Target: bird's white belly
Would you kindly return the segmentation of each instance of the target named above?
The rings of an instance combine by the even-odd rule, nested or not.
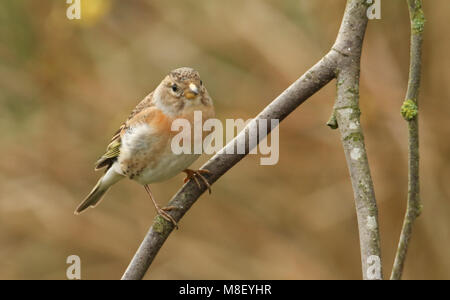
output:
[[[161,157],[158,161],[154,166],[145,168],[139,175],[134,178],[137,181],[142,184],[147,184],[166,180],[176,175],[182,171],[188,168],[194,161],[198,159],[199,155],[191,154],[175,154],[172,152]]]
[[[139,124],[128,131],[122,138],[122,142],[121,153],[118,160],[118,167],[122,168],[119,172],[123,175],[128,176],[132,179],[137,181],[142,184],[148,184],[153,182],[164,181],[176,175],[191,165],[200,155],[192,154],[175,154],[171,148],[170,139],[166,139],[158,136],[152,128],[146,124]]]

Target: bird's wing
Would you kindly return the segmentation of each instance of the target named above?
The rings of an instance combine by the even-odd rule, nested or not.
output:
[[[152,100],[153,92],[152,92],[141,101],[130,114],[126,121],[123,123],[113,136],[106,150],[105,154],[103,154],[95,164],[95,170],[99,170],[105,167],[110,168],[111,166],[117,159],[120,154],[121,141],[121,137],[128,127],[130,121],[133,121],[133,118],[142,111],[149,107],[153,106]]]

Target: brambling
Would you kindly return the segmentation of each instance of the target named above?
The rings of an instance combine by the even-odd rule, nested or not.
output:
[[[208,182],[201,173],[208,173],[207,169],[195,171],[187,168],[201,155],[197,154],[175,154],[171,148],[171,140],[178,133],[171,130],[172,121],[182,118],[188,121],[193,126],[195,111],[201,111],[203,120],[214,117],[214,108],[213,103],[197,71],[185,67],[171,71],[162,81],[157,88],[143,99],[131,113],[126,122],[121,125],[108,146],[106,152],[95,164],[95,171],[106,167],[106,171],[86,198],[75,210],[75,214],[79,214],[88,208],[96,206],[110,187],[119,181],[127,177],[138,182],[144,186],[158,213],[164,218],[177,226],[176,222],[167,212],[175,207],[160,207],[156,202],[149,187],[150,183],[164,181],[184,171],[187,175],[185,182],[193,178],[200,188],[199,179],[203,181],[211,192]]]

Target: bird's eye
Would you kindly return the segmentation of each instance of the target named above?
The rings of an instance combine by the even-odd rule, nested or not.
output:
[[[177,92],[178,90],[178,86],[175,84],[174,83],[171,87],[171,88],[173,92]]]

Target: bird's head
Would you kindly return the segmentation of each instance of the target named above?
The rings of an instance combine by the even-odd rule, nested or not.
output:
[[[167,110],[172,111],[176,114],[181,110],[188,108],[193,108],[212,105],[212,102],[198,72],[192,68],[182,67],[172,71],[166,76],[157,89],[155,95],[160,103],[158,103],[167,109]]]

